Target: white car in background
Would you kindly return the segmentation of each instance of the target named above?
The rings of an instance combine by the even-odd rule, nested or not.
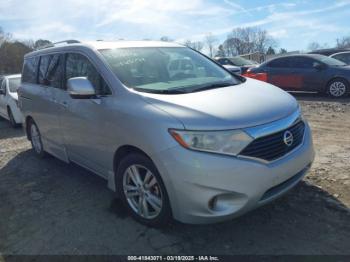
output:
[[[343,62],[347,64],[348,65],[350,65],[350,51],[344,51],[346,52],[341,52],[330,55],[330,57],[334,58]]]
[[[238,74],[241,75],[242,71],[240,67],[231,65],[222,65],[222,66],[232,73]]]
[[[21,77],[21,74],[0,76],[0,116],[10,121],[11,125],[15,127],[22,123],[22,114],[19,109],[18,104],[18,96],[17,91],[21,83]]]

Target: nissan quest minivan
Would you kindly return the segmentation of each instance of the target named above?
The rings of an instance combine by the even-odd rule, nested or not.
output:
[[[108,181],[108,187],[117,193],[134,218],[145,224],[153,226],[165,224],[170,218],[187,223],[210,223],[230,219],[277,198],[292,188],[303,178],[315,157],[309,125],[301,114],[297,101],[289,94],[270,84],[237,76],[196,51],[174,43],[146,41],[92,42],[83,43],[70,39],[25,55],[20,91],[20,106],[25,119],[24,128],[35,152],[40,158],[48,153],[66,162],[73,162],[94,172]],[[192,66],[177,70],[172,70],[173,61],[188,61]]]

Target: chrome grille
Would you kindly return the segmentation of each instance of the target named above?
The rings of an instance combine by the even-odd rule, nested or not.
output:
[[[262,137],[256,139],[249,144],[246,148],[241,151],[240,155],[250,157],[257,158],[265,160],[270,161],[280,158],[294,149],[302,143],[305,129],[305,124],[302,120],[289,127],[276,133]],[[284,141],[284,135],[287,130],[291,132],[293,136],[293,143],[288,147]]]

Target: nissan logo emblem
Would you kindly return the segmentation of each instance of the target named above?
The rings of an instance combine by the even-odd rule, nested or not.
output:
[[[293,134],[289,131],[288,130],[284,132],[283,139],[284,142],[288,147],[292,145],[293,143],[294,137],[293,139]]]

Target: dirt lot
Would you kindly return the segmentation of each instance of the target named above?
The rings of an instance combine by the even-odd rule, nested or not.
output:
[[[0,254],[177,254],[181,253],[192,254],[204,253],[209,254],[350,254],[350,99],[335,102],[324,97],[298,96],[304,112],[312,127],[317,156],[311,171],[305,180],[283,198],[234,220],[219,224],[198,226],[173,223],[163,230],[148,228],[137,223],[127,216],[125,211],[107,188],[104,180],[75,165],[68,165],[51,157],[41,160],[35,157],[21,129],[11,129],[6,121],[0,120]]]

